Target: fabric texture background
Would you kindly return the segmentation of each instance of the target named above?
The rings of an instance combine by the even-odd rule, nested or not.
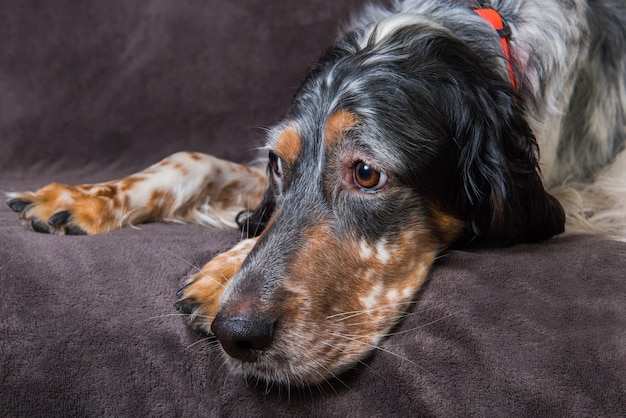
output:
[[[322,386],[303,389],[271,388],[230,376],[215,341],[191,330],[174,310],[175,294],[189,273],[240,239],[239,233],[187,225],[149,224],[100,236],[57,237],[31,232],[18,224],[16,215],[5,206],[0,209],[0,408],[3,416],[338,416],[546,416],[567,415],[626,416],[626,244],[585,236],[563,236],[541,243],[498,250],[450,251],[438,261],[409,313],[377,352],[353,370]],[[0,192],[32,190],[54,181],[73,184],[102,181],[127,175],[179,150],[201,151],[237,161],[254,159],[266,128],[280,119],[307,68],[333,39],[337,25],[364,1],[215,0],[91,1],[60,0],[49,2],[0,0]]]

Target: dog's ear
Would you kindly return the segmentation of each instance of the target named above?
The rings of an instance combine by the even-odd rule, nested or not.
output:
[[[416,26],[399,29],[389,42],[402,51],[410,47],[410,53],[391,55],[389,74],[399,72],[403,76],[389,80],[377,89],[387,93],[376,98],[383,104],[396,103],[391,106],[379,106],[378,112],[385,116],[380,119],[387,131],[396,132],[399,139],[393,141],[411,157],[406,165],[417,169],[406,175],[408,181],[439,204],[440,208],[463,220],[466,226],[465,235],[457,244],[478,243],[489,245],[508,245],[518,242],[542,240],[564,231],[565,215],[558,201],[545,191],[539,171],[537,143],[525,118],[522,106],[504,72],[495,70],[503,65],[496,55],[478,54],[463,41],[444,31],[432,31]],[[403,114],[393,114],[394,109],[403,109]],[[395,89],[393,94],[388,93],[390,87]],[[404,138],[417,138],[411,142]]]
[[[261,202],[257,208],[253,210],[246,210],[239,213],[235,220],[246,237],[254,237],[260,235],[265,229],[275,210],[276,202],[274,191],[272,185],[266,190]]]
[[[518,242],[543,240],[564,231],[565,214],[558,201],[545,190],[539,171],[537,142],[511,89],[506,86],[493,89],[477,88],[473,93],[466,112],[456,120],[456,139],[460,148],[458,171],[460,184],[458,192],[462,198],[456,204],[466,222],[470,238],[489,245],[508,245]]]

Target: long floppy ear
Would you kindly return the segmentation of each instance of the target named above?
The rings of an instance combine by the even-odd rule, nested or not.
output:
[[[276,202],[273,187],[270,185],[266,191],[261,202],[258,207],[253,210],[242,211],[237,215],[236,220],[245,237],[254,237],[260,235],[265,229],[275,210]]]
[[[410,48],[410,53],[398,53],[389,72],[399,71],[402,76],[385,82],[397,92],[376,97],[382,104],[395,103],[391,106],[379,106],[378,111],[385,116],[380,119],[388,132],[397,132],[398,138],[393,140],[412,158],[405,165],[417,165],[414,175],[408,174],[408,182],[436,201],[444,210],[463,220],[466,226],[464,236],[458,237],[457,244],[509,245],[518,242],[542,240],[564,231],[565,214],[558,201],[545,191],[539,171],[537,143],[524,117],[521,101],[503,72],[496,71],[502,63],[496,54],[478,53],[464,41],[446,31],[430,29],[415,25],[400,29],[391,37],[389,50],[396,45],[400,52]],[[395,109],[405,109],[404,114],[389,114]],[[388,92],[382,87],[371,90]],[[412,111],[406,113],[407,103]]]
[[[565,214],[558,201],[545,190],[540,174],[538,163],[538,146],[516,98],[509,87],[496,86],[488,89],[479,87],[470,94],[469,110],[456,121],[456,136],[460,146],[459,164],[460,190],[463,200],[459,202],[471,237],[481,243],[492,245],[509,245],[517,242],[534,241],[545,239],[564,231]]]

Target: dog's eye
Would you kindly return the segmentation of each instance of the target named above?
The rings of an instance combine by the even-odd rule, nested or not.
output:
[[[353,178],[356,185],[363,190],[367,192],[374,192],[379,190],[387,184],[388,176],[383,172],[375,169],[369,164],[361,161],[356,163],[353,170]]]
[[[269,155],[269,165],[275,176],[280,177],[282,176],[282,163],[280,157],[276,154],[270,150]]]

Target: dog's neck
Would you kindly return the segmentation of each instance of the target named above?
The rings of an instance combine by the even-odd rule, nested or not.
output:
[[[515,78],[511,62],[509,43],[511,35],[511,31],[510,27],[506,21],[496,10],[489,8],[479,8],[473,10],[496,30],[501,39],[502,48],[506,59],[511,83],[515,89],[516,86]]]

